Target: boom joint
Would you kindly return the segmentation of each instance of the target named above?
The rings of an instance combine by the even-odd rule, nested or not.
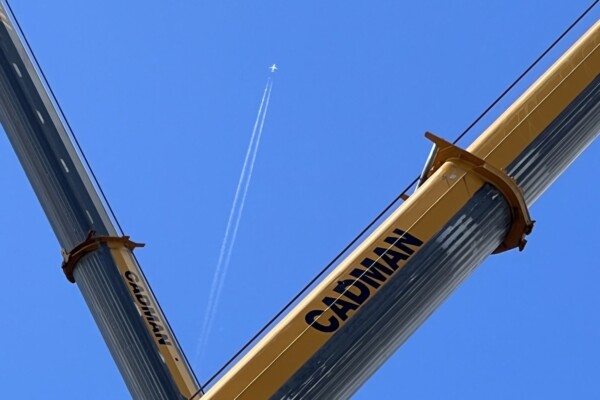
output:
[[[104,243],[110,248],[125,248],[131,251],[137,247],[144,247],[145,244],[131,241],[129,236],[116,237],[112,236],[95,236],[96,231],[90,230],[85,240],[79,244],[75,246],[72,250],[68,252],[64,249],[61,250],[63,258],[62,266],[61,266],[66,277],[71,283],[75,283],[74,270],[81,258],[90,253],[100,248]]]
[[[425,180],[429,177],[445,163],[450,161],[459,164],[467,170],[476,174],[484,181],[492,185],[501,192],[508,203],[511,211],[512,219],[511,226],[504,240],[492,254],[496,254],[516,248],[522,251],[527,243],[525,236],[531,234],[535,221],[531,220],[528,208],[521,189],[513,178],[508,175],[505,171],[490,164],[473,154],[427,131],[424,135],[435,144],[435,148],[429,170],[425,172]]]

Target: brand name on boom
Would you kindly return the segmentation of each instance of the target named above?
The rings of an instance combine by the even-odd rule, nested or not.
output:
[[[147,291],[142,285],[141,279],[134,273],[130,271],[126,271],[125,277],[129,285],[143,316],[146,320],[148,324],[152,329],[152,333],[160,345],[170,345],[172,344],[162,321],[161,320],[156,308],[152,304],[150,296],[146,295]]]
[[[335,294],[323,297],[320,301],[326,306],[322,309],[315,309],[308,312],[305,316],[305,322],[312,328],[321,332],[330,333],[335,332],[348,317],[350,313],[356,310],[388,279],[398,270],[424,242],[406,232],[396,228],[393,232],[394,236],[388,236],[383,241],[390,246],[382,247],[377,247],[372,250],[373,257],[366,257],[360,262],[360,266],[353,268],[346,277],[338,282],[332,290]]]

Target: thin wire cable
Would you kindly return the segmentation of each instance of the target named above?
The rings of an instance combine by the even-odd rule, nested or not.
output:
[[[459,141],[499,102],[503,98],[549,53],[583,18],[587,15],[600,0],[595,0],[561,35],[560,35],[531,65],[500,95],[461,133],[453,143],[454,145]]]
[[[262,334],[294,303],[321,277],[347,252],[368,230],[372,228],[375,223],[396,203],[400,200],[403,195],[418,181],[418,176],[410,185],[406,187],[404,191],[399,195],[372,221],[337,255],[307,284],[269,321],[236,353],[202,386],[205,387],[208,385],[222,372]]]
[[[27,49],[44,81],[44,85],[49,92],[55,105],[57,106],[60,112],[60,116],[67,126],[70,134],[74,141],[78,150],[82,157],[106,205],[121,235],[125,234],[124,232],[94,172],[78,140],[50,85],[24,33],[8,0],[5,0],[7,6],[17,27],[19,32],[27,47]],[[174,335],[173,330],[155,295],[151,287],[147,285],[148,288],[155,301],[157,307],[160,311],[168,328]],[[203,391],[203,386],[199,384],[194,372],[189,366],[189,362],[184,352],[181,351],[189,371],[200,387],[198,391],[192,398]],[[140,265],[135,253],[131,252],[132,255],[137,265]],[[143,271],[140,267],[139,270],[144,280],[148,281]],[[179,343],[176,344],[180,348]]]
[[[59,110],[61,119],[64,121],[75,144],[84,162],[92,177],[95,184],[99,191],[101,196],[118,228],[120,235],[124,235],[124,232],[119,221],[116,216],[111,205],[102,188],[73,130],[57,98],[54,93],[44,72],[34,53],[24,32],[8,0],[5,0],[9,10],[21,36],[26,44],[27,49],[33,60],[43,80],[44,86],[48,90],[53,102]]]
[[[269,368],[291,348],[302,336],[306,332],[316,323],[319,317],[318,317],[305,327],[300,334],[297,335],[269,364],[260,371],[250,383],[248,383],[236,398],[236,399],[265,372]],[[360,275],[356,277],[356,282],[358,281],[374,268],[388,251],[397,244],[418,224],[423,217],[423,215],[415,221],[408,229],[388,246],[374,261],[371,266],[365,269]],[[333,302],[324,309],[323,313],[329,311],[336,302],[349,291],[350,288],[355,286],[354,282],[335,298]],[[458,180],[452,186],[459,184]],[[436,202],[440,202],[439,198]]]
[[[381,218],[385,214],[419,181],[418,175],[385,209],[381,212],[337,255],[272,318],[215,373],[201,386],[205,388],[228,367],[240,355],[257,339],[285,312],[320,278]],[[455,144],[459,141],[513,89],[544,57],[597,5],[600,0],[595,0],[538,58],[537,58],[506,90],[505,90],[451,143]]]

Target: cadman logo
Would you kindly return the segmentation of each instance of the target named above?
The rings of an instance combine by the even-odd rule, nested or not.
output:
[[[152,328],[152,332],[157,340],[158,343],[162,345],[172,345],[161,320],[156,310],[152,305],[150,297],[146,295],[147,291],[142,285],[141,279],[134,273],[130,271],[126,271],[125,276],[131,288],[131,290],[143,315],[147,322]]]
[[[305,316],[306,323],[311,327],[319,331],[327,333],[335,332],[340,326],[342,321],[346,321],[349,315],[356,310],[376,292],[383,282],[390,278],[410,257],[414,253],[414,249],[420,247],[424,242],[406,232],[396,228],[393,232],[396,236],[388,236],[383,241],[391,246],[384,247],[376,247],[372,250],[373,258],[367,257],[360,262],[361,267],[357,266],[342,280],[338,281],[337,285],[331,288],[332,296],[324,296],[321,301],[325,307],[321,309],[315,309],[308,312]]]

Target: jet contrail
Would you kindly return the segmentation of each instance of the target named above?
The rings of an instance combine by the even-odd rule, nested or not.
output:
[[[266,113],[268,108],[272,84],[268,88],[266,99],[264,112],[263,112],[254,147],[248,173],[238,211],[231,239],[230,245],[223,263],[224,266],[220,281],[217,289],[215,298],[218,300],[220,297],[224,282],[225,277],[230,260],[234,244],[237,234],[242,213],[245,203],[248,190],[254,167],[259,145],[261,139]]]
[[[269,102],[272,85],[270,77],[266,85],[254,126],[235,194],[228,220],[209,294],[209,298],[197,347],[194,361],[203,358],[208,339],[211,332],[224,283],[237,234],[250,183],[259,146]]]

